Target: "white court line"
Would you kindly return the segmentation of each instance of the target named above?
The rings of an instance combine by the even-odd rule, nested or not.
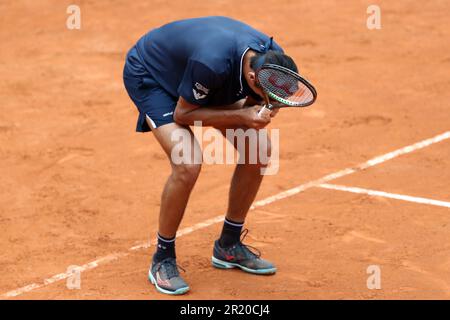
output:
[[[448,202],[419,197],[390,193],[379,191],[366,189],[355,187],[348,187],[340,185],[326,184],[319,184],[318,187],[335,190],[350,192],[360,194],[365,194],[373,196],[377,196],[406,201],[423,204],[432,205],[450,208],[450,202]]]
[[[255,209],[294,195],[299,193],[307,189],[318,186],[327,182],[368,168],[400,156],[428,146],[450,138],[450,130],[439,135],[399,149],[377,157],[351,168],[344,169],[321,178],[298,186],[261,200],[257,201],[251,206],[251,210]],[[74,273],[72,272],[64,272],[43,280],[40,284],[34,283],[8,292],[4,294],[0,295],[0,298],[5,299],[18,296],[31,291],[68,278]],[[89,270],[111,261],[128,255],[133,251],[146,248],[156,244],[156,240],[151,240],[132,247],[126,252],[114,253],[104,257],[97,259],[82,266],[78,270],[81,272]],[[220,215],[180,230],[177,233],[177,237],[189,234],[197,230],[205,228],[219,222],[223,221],[224,217]]]

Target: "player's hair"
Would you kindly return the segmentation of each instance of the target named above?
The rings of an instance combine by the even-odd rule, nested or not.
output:
[[[299,72],[297,66],[291,57],[279,51],[270,50],[265,53],[258,53],[250,59],[250,65],[251,69],[255,71],[264,64],[273,64],[281,66],[289,69],[297,73]]]

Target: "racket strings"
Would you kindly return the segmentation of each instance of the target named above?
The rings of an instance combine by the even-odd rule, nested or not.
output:
[[[267,91],[272,98],[277,97],[297,105],[309,104],[310,102],[314,100],[314,96],[311,90],[303,83],[293,76],[278,70],[268,69],[261,69],[258,74],[258,80],[265,91]]]

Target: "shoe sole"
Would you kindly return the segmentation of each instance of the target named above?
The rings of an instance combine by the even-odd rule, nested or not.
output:
[[[178,289],[175,291],[170,291],[162,288],[158,286],[158,285],[151,272],[149,272],[149,276],[148,278],[152,285],[154,285],[159,292],[170,295],[181,295],[186,293],[191,289],[188,287],[186,287]]]
[[[267,275],[276,273],[277,269],[275,267],[273,268],[262,269],[254,270],[256,269],[251,269],[236,263],[232,263],[224,261],[223,261],[212,256],[212,265],[217,268],[222,269],[226,269],[239,268],[244,271],[249,273],[261,275]]]

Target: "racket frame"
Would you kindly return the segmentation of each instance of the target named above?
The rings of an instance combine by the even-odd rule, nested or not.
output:
[[[313,85],[306,80],[297,73],[287,68],[274,64],[264,64],[256,71],[256,77],[259,84],[266,95],[274,100],[283,104],[288,107],[306,107],[312,105],[316,101],[317,97],[317,92]],[[289,75],[295,78],[300,82],[306,86],[311,92],[313,96],[313,98],[310,102],[301,104],[296,103],[280,97],[274,94],[269,91],[266,91],[259,81],[259,72],[264,69],[271,69],[280,71]],[[266,97],[266,105],[263,107],[270,109],[278,108],[282,108],[284,106],[274,106],[269,103]]]

